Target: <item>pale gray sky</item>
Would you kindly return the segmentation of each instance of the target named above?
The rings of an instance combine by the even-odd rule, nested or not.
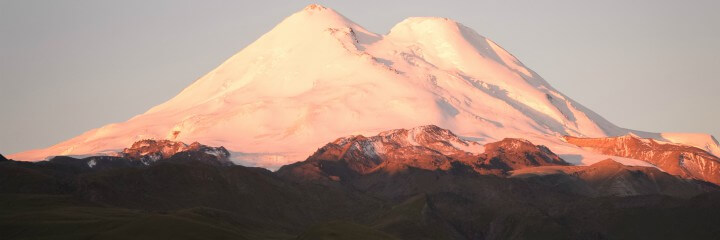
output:
[[[269,30],[287,16],[301,9],[312,1],[234,1],[138,0],[108,1],[86,0],[0,0],[0,153],[5,154],[48,146],[108,123],[124,121],[172,97],[185,87]],[[720,1],[712,0],[681,1],[653,0],[579,1],[575,0],[435,1],[365,1],[319,1],[372,31],[384,34],[396,23],[409,16],[437,16],[453,18],[500,44],[562,92],[622,127],[650,131],[705,132],[720,136],[720,13]]]

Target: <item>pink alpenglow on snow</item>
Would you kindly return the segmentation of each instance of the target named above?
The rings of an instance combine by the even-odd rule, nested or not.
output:
[[[316,5],[311,5],[285,19],[270,31],[186,88],[172,99],[124,122],[107,125],[47,148],[12,154],[10,158],[22,160],[41,160],[53,155],[78,155],[120,150],[141,139],[165,139],[226,147],[232,154],[231,159],[239,164],[272,168],[305,159],[319,147],[341,136],[362,134],[368,136],[390,129],[409,128],[431,124],[451,130],[462,137],[482,144],[517,137],[547,146],[573,164],[591,164],[609,157],[589,152],[565,142],[561,136],[596,137],[617,136],[633,132],[644,137],[696,146],[719,155],[718,144],[708,135],[668,134],[647,133],[625,129],[615,125],[556,90],[546,81],[497,44],[463,25],[447,18],[421,17],[409,18],[399,23],[386,35],[372,33],[331,9]],[[623,163],[633,164],[631,159]]]

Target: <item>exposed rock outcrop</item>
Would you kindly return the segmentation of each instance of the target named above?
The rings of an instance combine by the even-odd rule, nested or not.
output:
[[[181,142],[166,140],[142,140],[132,144],[131,148],[126,148],[120,153],[120,157],[141,161],[146,164],[160,160],[173,158],[172,157],[179,153],[183,153],[188,156],[192,155],[196,158],[215,158],[218,162],[232,164],[229,160],[230,153],[223,147],[211,147],[195,142],[189,145]]]
[[[340,138],[326,145],[319,149],[305,161],[285,166],[278,171],[279,175],[305,179],[327,179],[336,181],[376,172],[396,173],[411,168],[430,170],[479,173],[481,174],[506,175],[508,171],[534,166],[561,165],[568,164],[547,148],[543,146],[537,146],[525,140],[508,138],[498,142],[486,145],[482,153],[483,147],[476,143],[463,140],[448,130],[431,125],[407,129],[401,129],[386,131],[372,137],[352,136]]]
[[[590,149],[603,154],[641,160],[651,163],[666,172],[675,175],[685,178],[690,178],[714,183],[720,185],[720,158],[713,155],[699,148],[685,145],[662,142],[651,139],[647,139],[632,135],[625,135],[625,136],[605,138],[582,138],[565,136],[565,140],[569,143],[585,148]]]

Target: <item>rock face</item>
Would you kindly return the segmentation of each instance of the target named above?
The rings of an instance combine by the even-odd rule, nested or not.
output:
[[[505,171],[520,169],[532,166],[569,165],[566,162],[546,147],[541,145],[535,145],[528,141],[523,139],[513,139],[507,138],[499,142],[489,143],[485,145],[485,153],[481,156],[484,160],[484,165]]]
[[[234,165],[229,159],[230,153],[223,147],[210,147],[196,142],[189,145],[179,142],[164,140],[141,140],[113,156],[93,156],[82,158],[77,158],[65,156],[56,156],[47,161],[37,162],[41,165],[56,166],[61,166],[73,169],[78,172],[90,172],[110,169],[123,168],[134,168],[151,166],[159,163],[174,162],[172,163],[187,162],[200,162],[211,165],[220,166],[229,166]]]
[[[140,161],[147,164],[153,162],[164,159],[170,159],[175,155],[182,152],[186,152],[186,154],[205,154],[213,156],[220,162],[230,163],[229,159],[230,153],[223,147],[211,147],[195,142],[189,145],[181,142],[166,140],[142,140],[132,144],[131,148],[125,148],[120,154],[121,157]]]
[[[566,136],[565,140],[569,143],[604,154],[641,160],[651,163],[666,172],[675,175],[685,178],[690,178],[710,182],[716,184],[720,184],[720,158],[713,155],[699,148],[684,145],[661,142],[651,139],[647,139],[632,135],[626,135],[621,137],[601,138],[581,138]]]
[[[486,145],[484,152],[479,152],[484,148],[476,143],[463,140],[448,130],[431,125],[408,129],[400,129],[387,131],[371,137],[357,136],[352,136],[340,138],[326,145],[319,149],[305,161],[282,167],[277,174],[306,179],[328,179],[337,181],[377,172],[394,173],[412,168],[430,170],[472,172],[485,174],[504,175],[511,170],[534,166],[561,165],[568,164],[544,146],[537,146],[525,140],[519,139],[507,139]]]
[[[610,159],[605,160],[589,166],[571,166],[546,147],[535,145],[524,139],[509,138],[482,146],[463,140],[448,130],[431,125],[409,129],[401,129],[386,131],[372,137],[354,136],[340,138],[322,147],[305,161],[284,166],[276,173],[281,177],[298,182],[313,182],[327,184],[339,183],[352,185],[356,188],[366,188],[387,180],[395,175],[411,175],[420,170],[441,172],[456,175],[489,175],[525,179],[534,183],[542,183],[560,190],[587,196],[630,196],[656,194],[684,197],[694,196],[705,192],[717,190],[717,186],[706,182],[680,178],[652,167],[627,166]],[[405,189],[388,189],[387,191],[405,192]]]

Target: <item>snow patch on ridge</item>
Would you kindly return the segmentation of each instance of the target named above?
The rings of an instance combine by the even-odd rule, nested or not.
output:
[[[95,159],[93,159],[87,162],[88,167],[92,168],[97,165],[97,163]]]

